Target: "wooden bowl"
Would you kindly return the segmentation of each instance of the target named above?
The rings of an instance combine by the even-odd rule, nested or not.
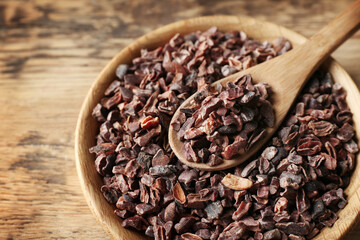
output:
[[[132,239],[149,239],[144,235],[138,232],[125,229],[121,226],[121,221],[114,213],[114,207],[107,202],[100,191],[102,184],[101,178],[96,171],[94,163],[95,156],[89,153],[88,149],[96,144],[95,138],[99,131],[99,125],[91,116],[92,110],[104,95],[104,91],[115,78],[115,71],[117,66],[122,63],[130,64],[132,59],[139,56],[140,49],[145,48],[151,50],[166,43],[174,34],[178,33],[185,34],[199,30],[205,31],[212,26],[217,26],[219,30],[223,31],[240,30],[244,31],[248,36],[261,41],[267,40],[271,41],[280,36],[282,36],[290,40],[294,46],[298,45],[306,41],[305,37],[281,26],[247,17],[225,16],[211,16],[190,19],[177,22],[167,25],[151,32],[141,37],[125,48],[110,61],[102,71],[90,89],[86,97],[81,109],[77,124],[75,139],[76,164],[81,186],[88,204],[91,210],[106,232],[115,239],[131,240]],[[339,212],[339,218],[332,228],[324,228],[321,232],[315,239],[319,240],[342,239],[345,233],[355,224],[358,219],[360,208],[359,193],[360,195],[360,165],[357,164],[349,185],[345,191],[348,201],[347,206]],[[357,139],[360,139],[360,94],[356,86],[353,81],[343,68],[333,59],[329,59],[322,67],[325,71],[329,71],[332,75],[335,81],[341,84],[346,90],[348,94],[347,100],[348,104],[352,111],[356,129]],[[360,160],[360,155],[358,155],[356,160]]]

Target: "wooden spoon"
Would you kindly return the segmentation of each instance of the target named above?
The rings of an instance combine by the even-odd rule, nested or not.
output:
[[[247,160],[263,146],[275,132],[282,122],[297,96],[300,91],[308,79],[318,67],[334,50],[354,33],[360,27],[360,0],[357,0],[347,9],[305,43],[282,55],[271,60],[216,81],[212,85],[220,83],[223,85],[230,81],[234,81],[245,75],[250,74],[255,82],[267,82],[271,87],[272,91],[273,105],[276,119],[274,127],[266,129],[267,133],[265,138],[254,144],[249,151],[243,154],[238,154],[235,158],[226,160],[222,164],[212,167],[204,163],[198,163],[187,161],[183,151],[183,142],[177,138],[177,132],[170,123],[168,138],[172,149],[180,161],[191,167],[209,171],[224,170],[235,166]],[[177,119],[180,113],[180,108],[188,108],[195,95],[194,94],[182,103],[173,116],[171,124]]]

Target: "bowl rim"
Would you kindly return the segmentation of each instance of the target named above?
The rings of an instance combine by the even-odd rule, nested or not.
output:
[[[99,102],[92,100],[95,91],[100,82],[106,82],[107,86],[111,81],[105,81],[106,77],[104,76],[115,75],[115,72],[109,73],[108,69],[115,64],[120,64],[119,60],[119,56],[126,53],[136,57],[138,54],[137,50],[139,44],[150,39],[152,35],[173,32],[174,28],[181,26],[185,26],[191,23],[193,24],[197,22],[207,21],[211,20],[216,26],[216,18],[224,18],[230,21],[240,21],[255,22],[278,28],[281,35],[285,37],[286,34],[295,36],[298,40],[298,44],[305,42],[308,38],[292,30],[277,24],[243,15],[239,16],[229,15],[213,15],[209,16],[206,16],[191,18],[173,22],[158,28],[139,37],[123,48],[105,65],[92,84],[84,99],[78,116],[75,133],[75,156],[76,168],[81,188],[87,203],[91,211],[104,230],[114,239],[128,239],[126,238],[120,238],[126,236],[140,236],[137,232],[123,228],[123,231],[131,231],[121,236],[117,236],[118,232],[112,228],[116,226],[111,226],[104,218],[103,214],[97,208],[95,204],[96,198],[103,197],[99,188],[94,190],[100,193],[98,197],[92,194],[92,185],[84,181],[87,171],[83,165],[84,157],[81,153],[82,149],[81,131],[88,126],[84,121],[92,110],[95,105],[88,106],[90,102],[97,104]],[[350,76],[339,63],[330,56],[321,66],[321,68],[332,69],[337,69],[337,71],[341,71],[343,75],[351,81],[349,81],[350,87],[354,88],[358,95],[360,96],[359,90]],[[357,213],[350,216],[347,219],[351,221],[341,232],[338,228],[339,233],[332,235],[334,239],[339,239],[347,233],[359,220],[359,209],[356,209]],[[329,240],[328,235],[326,237],[323,233],[325,229],[330,229],[330,232],[334,227],[322,229],[318,235],[314,238],[315,240],[320,239]],[[148,237],[141,233],[141,237],[145,239]],[[351,177],[352,179],[356,169],[354,169]],[[359,133],[357,133],[357,137],[359,140]],[[94,156],[92,161],[93,163],[95,158]],[[122,222],[119,218],[119,224]],[[92,109],[89,111],[89,107]],[[345,190],[349,187],[348,185]]]

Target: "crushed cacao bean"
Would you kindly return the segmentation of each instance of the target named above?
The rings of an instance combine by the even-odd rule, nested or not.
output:
[[[269,86],[265,84],[252,84],[250,75],[240,79],[237,83],[215,89],[209,88],[209,84],[231,74],[280,55],[291,49],[291,43],[282,37],[273,42],[261,42],[248,38],[245,33],[237,31],[223,33],[214,28],[204,32],[199,31],[186,36],[176,35],[165,45],[153,50],[142,50],[140,57],[134,59],[131,65],[119,65],[116,71],[116,77],[104,93],[104,97],[94,108],[92,115],[99,124],[99,134],[96,139],[98,144],[89,150],[96,155],[94,167],[104,181],[101,191],[107,201],[116,207],[114,214],[123,219],[122,226],[140,231],[157,240],[206,239],[214,240],[247,239],[310,239],[316,236],[322,228],[332,226],[337,219],[337,211],[347,204],[343,189],[347,187],[356,162],[356,154],[359,150],[350,110],[346,103],[346,91],[337,83],[333,84],[330,74],[315,73],[296,101],[294,107],[262,153],[242,166],[219,172],[208,172],[190,168],[178,161],[170,149],[167,139],[167,132],[172,114],[188,96],[197,92],[195,106],[184,110],[174,127],[178,131],[178,136],[187,141],[187,149],[194,161],[216,164],[236,153],[241,149],[247,150],[263,133],[262,129],[274,123],[274,114],[271,107]]]

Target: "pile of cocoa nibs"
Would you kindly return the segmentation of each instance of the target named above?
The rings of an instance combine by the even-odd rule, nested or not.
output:
[[[217,88],[209,88],[207,92],[203,90],[196,95],[189,108],[182,108],[178,118],[172,124],[179,140],[184,141],[183,150],[187,161],[199,163],[206,163],[211,166],[216,166],[222,163],[223,159],[230,159],[241,151],[245,152],[258,141],[266,135],[266,127],[273,127],[275,120],[274,112],[271,104],[268,100],[270,92],[270,86],[264,83],[253,84],[250,74],[237,79],[234,83],[229,81],[224,88],[220,83]]]
[[[346,103],[346,93],[339,84],[333,84],[330,74],[315,74],[296,101],[294,107],[277,133],[259,156],[245,165],[218,172],[201,171],[184,165],[174,156],[167,141],[167,133],[171,117],[183,101],[196,91],[201,92],[208,89],[207,85],[230,74],[275,57],[291,49],[291,43],[281,38],[272,43],[263,43],[250,39],[243,33],[238,31],[222,33],[212,28],[205,32],[198,32],[184,36],[177,34],[167,44],[152,51],[142,50],[140,57],[134,59],[131,66],[121,65],[117,68],[116,78],[105,92],[105,96],[94,109],[93,116],[100,124],[96,145],[89,150],[96,155],[95,166],[104,181],[101,191],[108,202],[116,207],[115,213],[121,220],[124,227],[140,231],[158,240],[255,239],[273,240],[280,239],[311,239],[323,228],[332,226],[337,218],[336,212],[347,204],[344,190],[349,183],[358,149],[352,124],[352,115]]]

